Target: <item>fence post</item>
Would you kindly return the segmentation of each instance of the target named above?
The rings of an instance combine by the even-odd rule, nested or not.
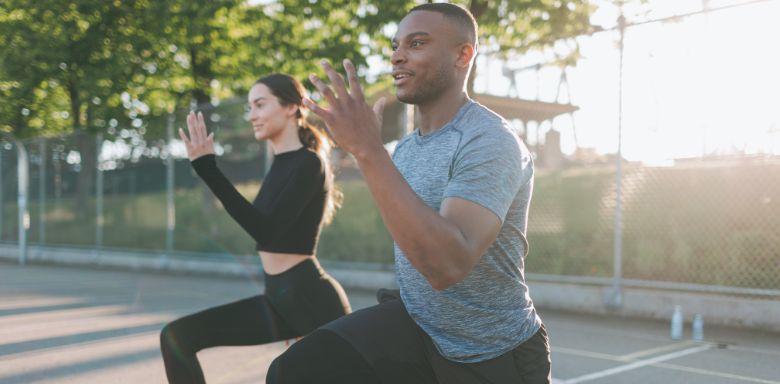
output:
[[[614,224],[613,274],[613,278],[611,291],[605,301],[605,303],[608,307],[615,308],[622,306],[622,286],[621,282],[622,278],[622,119],[623,73],[624,40],[626,25],[625,18],[621,11],[618,21],[619,31],[619,65],[618,80],[619,84],[618,91],[618,144],[616,160],[616,198]]]
[[[27,258],[27,232],[30,222],[28,208],[29,176],[29,164],[26,150],[22,142],[18,140],[14,140],[17,149],[18,197],[18,223],[19,261],[20,265],[25,265]]]
[[[103,246],[103,227],[104,223],[103,206],[103,173],[101,167],[100,159],[102,150],[102,133],[98,133],[96,137],[96,190],[96,248],[98,255],[101,251]]]
[[[3,179],[3,169],[2,165],[3,161],[4,145],[0,141],[0,243],[3,239],[3,232],[4,210],[4,200],[3,189],[4,191],[3,184],[4,186]]]
[[[40,161],[39,178],[39,234],[38,238],[40,245],[44,245],[46,240],[46,188],[47,166],[47,155],[46,153],[47,147],[45,138],[41,138],[39,142]]]
[[[174,136],[174,130],[175,114],[169,114],[167,120],[166,130],[168,146],[168,155],[166,161],[166,203],[167,207],[166,242],[166,259],[173,251],[174,246],[175,214],[175,203],[174,199],[175,177],[175,164],[171,149]]]

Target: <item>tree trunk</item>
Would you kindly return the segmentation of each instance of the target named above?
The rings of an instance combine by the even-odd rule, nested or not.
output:
[[[68,90],[70,101],[73,129],[76,141],[76,147],[81,157],[80,167],[75,190],[75,213],[77,218],[81,220],[88,218],[89,206],[89,198],[93,187],[95,160],[95,144],[92,136],[87,134],[83,128],[82,123],[81,102],[77,82],[71,79],[68,85]]]
[[[27,121],[25,117],[21,111],[23,107],[21,106],[17,106],[13,120],[14,122],[12,125],[12,132],[15,137],[20,138],[25,132],[27,125]]]
[[[210,62],[208,59],[200,60],[196,47],[190,45],[190,56],[192,71],[193,83],[196,85],[192,91],[192,97],[195,101],[198,109],[203,110],[204,118],[208,123],[212,112],[210,108],[209,82],[212,77]],[[201,183],[201,188],[202,204],[201,209],[204,218],[214,217],[216,202],[216,198],[205,183]],[[213,238],[219,235],[219,229],[214,220],[207,220],[208,225],[209,235]]]
[[[208,58],[201,60],[196,47],[192,46],[190,48],[190,57],[194,87],[192,91],[192,96],[200,108],[210,103],[209,84],[212,75],[210,66],[211,62]]]

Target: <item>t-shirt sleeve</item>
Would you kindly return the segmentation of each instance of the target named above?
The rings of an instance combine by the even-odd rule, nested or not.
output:
[[[192,165],[196,172],[204,181],[219,200],[230,215],[242,228],[260,244],[265,244],[280,234],[286,232],[293,225],[315,193],[322,190],[323,177],[321,163],[316,155],[309,156],[302,158],[295,168],[291,169],[288,176],[282,185],[264,185],[262,193],[273,193],[272,202],[265,210],[255,206],[240,194],[216,165],[215,155],[206,155],[192,161]]]
[[[510,207],[520,189],[528,186],[533,174],[532,162],[530,154],[518,137],[509,130],[486,130],[473,137],[465,139],[453,160],[450,173],[450,178],[443,195],[443,199],[450,197],[458,197],[475,203],[493,212],[503,223]]]

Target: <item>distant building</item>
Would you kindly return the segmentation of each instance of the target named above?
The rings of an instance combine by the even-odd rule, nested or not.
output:
[[[520,136],[527,143],[527,128],[529,123],[535,123],[537,126],[558,116],[572,113],[580,108],[571,104],[563,104],[498,96],[483,94],[474,94],[471,98],[494,111],[515,125]],[[414,128],[407,127],[408,111],[408,105],[398,101],[394,93],[389,90],[385,90],[372,95],[368,102],[372,104],[381,97],[385,97],[387,101],[383,112],[382,139],[389,149],[394,148],[393,142],[399,139]],[[546,135],[545,145],[528,146],[536,156],[535,165],[544,168],[559,168],[565,165],[567,161],[560,148],[560,133],[552,128]],[[354,165],[352,158],[338,153],[336,161],[342,168]],[[416,120],[413,125],[417,125]]]

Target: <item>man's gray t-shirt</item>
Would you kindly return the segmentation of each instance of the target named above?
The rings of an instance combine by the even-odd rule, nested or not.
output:
[[[533,185],[533,163],[529,152],[507,121],[478,103],[468,100],[449,123],[427,136],[422,136],[417,130],[400,140],[393,153],[393,161],[409,185],[427,205],[438,212],[444,199],[455,197],[473,202],[493,212],[503,222],[498,236],[470,273],[460,282],[442,291],[436,291],[408,260],[399,248],[395,245],[395,264],[402,301],[410,316],[432,339],[443,356],[455,362],[476,362],[491,359],[511,350],[535,334],[542,325],[530,298],[524,276],[524,259],[527,252],[526,230],[528,209]]]

